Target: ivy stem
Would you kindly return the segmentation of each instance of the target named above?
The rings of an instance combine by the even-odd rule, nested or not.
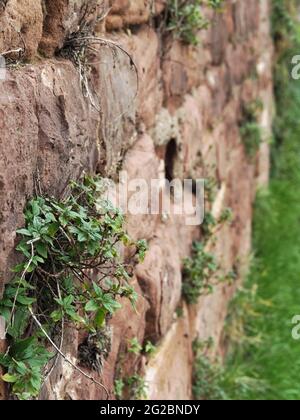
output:
[[[87,374],[66,357],[65,355],[54,342],[48,334],[36,316],[33,312],[31,307],[28,307],[29,311],[33,319],[37,325],[41,330],[50,343],[54,348],[61,356],[68,363],[76,370],[80,373],[85,377],[100,387],[105,391],[107,399],[109,398],[109,392],[105,386],[101,383],[96,380],[91,376]]]

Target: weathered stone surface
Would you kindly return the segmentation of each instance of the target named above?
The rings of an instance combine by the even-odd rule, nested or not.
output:
[[[100,122],[97,127],[97,143],[99,148],[104,150],[105,152],[101,154],[98,164],[98,171],[105,176],[115,176],[121,166],[123,157],[129,147],[133,145],[137,138],[136,125],[136,109],[137,103],[136,98],[138,86],[137,75],[135,69],[128,55],[118,48],[109,46],[94,45],[94,51],[90,56],[90,60],[92,68],[91,74],[89,80],[89,93],[87,93],[88,100],[100,116]]]
[[[241,2],[243,1],[233,2],[232,6],[234,23],[235,27],[235,37],[241,41],[248,37],[252,33],[257,29],[259,23],[260,3],[269,3],[267,2],[258,2],[255,0],[250,0],[246,2]]]
[[[43,36],[38,49],[47,57],[52,57],[56,51],[62,48],[66,39],[72,34],[77,32],[84,27],[85,31],[88,27],[91,34],[92,33],[97,22],[97,18],[101,17],[105,12],[106,8],[105,6],[106,2],[97,0],[43,0],[44,25],[43,26]]]
[[[94,112],[82,95],[78,81],[78,74],[70,62],[49,62],[38,66],[30,66],[8,74],[7,79],[1,83],[0,119],[1,129],[1,150],[0,165],[1,169],[0,198],[1,205],[0,216],[0,228],[2,240],[0,246],[1,289],[10,276],[9,271],[15,259],[14,249],[16,237],[16,229],[23,225],[23,208],[27,199],[33,195],[34,186],[43,193],[58,195],[64,190],[70,180],[78,177],[84,169],[90,170],[95,167],[97,162],[96,131],[95,124],[90,122],[97,118]]]
[[[128,152],[125,157],[122,169],[129,183],[136,180],[143,183],[144,191],[145,193],[144,198],[146,203],[145,210],[145,214],[132,214],[130,205],[132,196],[136,191],[137,185],[134,181],[132,185],[132,191],[129,191],[127,196],[128,200],[128,209],[126,221],[126,224],[129,235],[135,240],[143,238],[148,240],[153,238],[156,226],[159,221],[159,212],[156,214],[151,214],[151,180],[159,180],[159,167],[160,163],[155,151],[152,139],[147,135],[143,135]],[[132,207],[135,202],[135,200],[133,200]]]
[[[168,243],[161,244],[161,239],[168,233],[163,225],[160,231],[156,233],[155,239],[150,242],[150,246],[145,260],[143,264],[137,267],[136,274],[144,295],[150,304],[150,307],[146,314],[146,336],[155,341],[162,337],[167,331],[174,318],[174,312],[180,300],[181,294],[181,265],[178,252],[176,245],[175,237],[168,237]]]
[[[152,126],[154,122],[156,114],[160,111],[163,101],[163,89],[161,81],[160,50],[159,38],[156,32],[149,26],[144,25],[137,31],[130,35],[123,34],[115,39],[131,54],[134,61],[137,66],[139,87],[137,94],[137,108],[138,122],[143,124],[148,128]]]
[[[187,310],[184,306],[183,313],[183,317],[181,318],[172,325],[159,347],[155,356],[151,359],[145,370],[145,380],[148,387],[148,398],[151,400],[188,400],[192,398],[191,382],[192,370],[191,368],[193,359],[192,352],[191,340]]]
[[[0,290],[10,277],[10,269],[15,263],[16,228],[23,226],[23,205],[36,192],[59,196],[64,190],[69,180],[78,177],[84,169],[117,179],[119,170],[127,171],[128,181],[144,180],[144,189],[154,179],[159,179],[159,206],[157,214],[143,215],[127,214],[127,229],[134,239],[148,238],[149,248],[145,261],[137,267],[133,282],[140,297],[136,314],[127,302],[110,322],[112,330],[112,350],[101,374],[85,371],[107,386],[112,399],[115,374],[128,377],[137,371],[142,374],[146,362],[145,378],[149,386],[149,397],[155,399],[191,399],[192,339],[214,337],[218,348],[229,300],[234,292],[235,286],[218,285],[212,295],[201,297],[197,305],[187,309],[183,303],[183,317],[177,320],[176,309],[181,304],[182,261],[190,252],[192,241],[200,238],[200,226],[186,226],[186,214],[178,214],[179,206],[171,203],[171,215],[164,211],[161,204],[167,193],[164,177],[211,178],[216,184],[216,198],[208,207],[217,218],[226,206],[232,209],[235,220],[215,232],[214,239],[207,244],[207,250],[215,254],[221,266],[220,275],[235,269],[240,279],[246,270],[251,246],[252,206],[257,185],[266,185],[268,181],[269,160],[268,139],[271,131],[272,109],[272,49],[269,20],[271,2],[255,0],[227,0],[221,14],[205,7],[204,14],[212,23],[211,29],[199,31],[199,47],[188,46],[156,30],[151,18],[163,10],[166,1],[96,0],[42,0],[8,0],[6,8],[0,8],[0,52],[26,45],[26,59],[34,59],[39,44],[40,55],[38,64],[19,67],[15,72],[9,71],[6,80],[0,84]],[[55,370],[43,389],[40,399],[104,399],[105,392],[66,363],[60,359]],[[80,86],[79,71],[67,60],[43,59],[55,55],[71,34],[79,30],[83,22],[91,35],[94,31],[120,45],[93,43],[88,59],[90,67],[86,73],[86,81]],[[239,126],[242,104],[257,98],[262,99],[263,109],[258,123],[262,126],[264,141],[255,159],[249,161],[240,137]],[[128,353],[128,340],[135,337],[142,343],[150,339],[158,343],[158,351],[148,364],[145,358]],[[83,340],[84,331],[65,330],[64,352],[76,364],[78,344]],[[112,8],[106,20],[107,29],[120,31],[105,35],[102,18],[109,3]],[[186,195],[192,208],[196,201],[190,190]],[[134,198],[134,191],[129,191],[128,200]],[[136,63],[138,76],[131,59]]]
[[[210,43],[211,41],[212,60],[212,64],[217,66],[222,64],[224,60],[225,53],[228,41],[228,36],[229,38],[226,22],[225,24],[226,14],[227,16],[226,4],[223,13],[217,12],[214,17],[212,22],[211,31],[211,36]]]
[[[36,53],[38,45],[42,35],[43,18],[41,0],[9,0],[4,8],[0,12],[0,54],[2,54],[12,50],[17,50],[21,49],[22,52],[18,53],[6,54],[6,57],[23,57],[26,59],[31,59]]]
[[[198,338],[204,341],[213,338],[217,351],[219,345],[226,316],[228,303],[234,291],[235,286],[223,284],[218,284],[214,289],[213,294],[204,295],[199,298],[198,303],[189,307],[189,313],[191,340]],[[219,268],[211,280],[212,284],[218,283],[217,276],[224,276],[233,270],[236,270],[235,264],[237,263],[236,255],[233,250],[233,230],[232,225],[225,224],[220,227],[216,227],[215,232],[206,245],[206,252],[212,253],[215,257]],[[219,189],[212,207],[211,212],[217,221],[222,212],[228,205],[228,197],[230,194],[224,182]],[[243,238],[248,239],[247,232]]]
[[[264,106],[263,113],[262,111],[260,124],[262,128],[262,138],[263,142],[260,146],[257,163],[257,183],[258,187],[266,187],[268,184],[270,169],[270,140],[272,137],[272,124],[274,112],[274,103],[273,92],[269,84],[269,88],[260,91],[260,97]]]
[[[163,59],[162,67],[165,96],[166,101],[170,110],[174,111],[177,107],[181,105],[185,94],[189,92],[192,88],[198,86],[203,79],[205,66],[211,61],[210,53],[201,43],[198,47],[190,46],[183,44],[178,41],[172,41],[170,37],[165,46],[165,53]]]
[[[109,6],[112,8],[106,20],[106,24],[107,30],[115,30],[120,29],[124,26],[139,25],[148,22],[151,16],[161,13],[165,5],[166,1],[164,0],[155,0],[154,2],[149,0],[109,0]]]
[[[182,284],[181,267],[183,258],[188,255],[193,241],[197,236],[198,227],[192,226],[187,226],[186,218],[188,214],[181,211],[181,214],[177,214],[176,205],[170,205],[170,214],[161,213],[161,224],[159,224],[154,232],[154,237],[149,243],[149,248],[144,262],[137,267],[136,272],[137,277],[144,294],[150,305],[149,309],[146,314],[146,336],[155,341],[165,335],[174,319],[176,309],[181,299],[181,290]],[[166,194],[162,189],[162,194]]]
[[[228,204],[235,216],[232,224],[232,228],[231,232],[233,245],[233,254],[240,260],[242,265],[246,260],[246,263],[251,249],[251,232],[252,206],[254,199],[252,186],[254,181],[254,167],[245,158],[245,152],[242,145],[231,152],[231,164],[230,171],[228,175],[227,187],[230,192],[230,195]]]

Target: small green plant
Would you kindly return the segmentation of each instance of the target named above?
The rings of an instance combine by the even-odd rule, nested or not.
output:
[[[115,397],[118,399],[116,400],[120,400],[122,399],[125,386],[123,379],[116,379],[114,383],[114,389]]]
[[[120,211],[101,198],[103,191],[103,184],[100,178],[86,176],[82,183],[71,182],[69,197],[61,201],[46,197],[38,197],[31,200],[25,208],[25,227],[19,230],[20,241],[16,249],[23,255],[23,262],[14,268],[17,277],[6,288],[0,306],[0,315],[5,318],[7,325],[7,336],[9,347],[6,354],[0,356],[0,363],[8,373],[2,377],[7,382],[12,384],[12,392],[20,399],[34,398],[38,395],[42,381],[44,368],[51,356],[44,348],[58,341],[63,334],[63,326],[67,323],[85,331],[88,338],[79,349],[79,356],[83,365],[96,369],[101,369],[103,361],[100,357],[107,357],[109,350],[109,338],[105,331],[108,319],[121,307],[120,298],[128,298],[135,309],[137,294],[130,284],[133,267],[122,259],[119,251],[120,244],[134,246],[134,256],[145,257],[146,243],[142,241],[134,243],[123,230],[124,218]],[[90,350],[91,360],[86,360]]]
[[[241,288],[231,302],[229,308],[224,330],[224,343],[226,343],[229,353],[236,352],[242,350],[246,347],[252,346],[252,350],[262,342],[262,336],[255,327],[255,322],[261,315],[259,308],[268,307],[272,306],[271,302],[260,300],[257,295],[258,286],[254,283],[251,288]]]
[[[220,364],[216,362],[211,362],[207,356],[203,355],[198,355],[194,366],[193,387],[193,392],[195,399],[200,400],[227,400],[226,395],[222,388],[222,368]]]
[[[201,232],[204,237],[207,238],[211,237],[212,234],[214,229],[217,225],[217,221],[211,212],[206,212],[205,215],[203,222],[201,226]]]
[[[219,218],[215,218],[211,212],[207,211],[205,214],[204,220],[201,226],[201,232],[202,234],[204,239],[207,240],[215,233],[220,229],[221,229],[224,224],[228,222],[230,223],[233,219],[233,213],[231,209],[227,208],[222,211],[222,212]]]
[[[2,376],[3,381],[11,384],[13,393],[21,399],[28,399],[37,396],[41,388],[42,380],[41,371],[53,355],[46,350],[38,341],[35,337],[31,337],[24,339],[19,339],[14,341],[9,350],[8,354],[0,354],[0,364],[6,369],[7,373]]]
[[[115,395],[118,400],[122,400],[126,397],[127,400],[136,400],[147,399],[147,386],[143,377],[136,373],[131,376],[125,378],[117,379],[115,381],[114,389]]]
[[[172,32],[175,38],[180,40],[188,44],[197,45],[199,41],[197,35],[199,30],[206,29],[209,25],[209,21],[202,15],[201,6],[206,5],[216,10],[220,10],[224,0],[168,0],[167,9],[168,13],[167,24],[167,30]]]
[[[135,337],[130,340],[129,339],[129,343],[128,352],[137,355],[141,354],[142,352],[150,356],[154,354],[156,350],[156,346],[152,344],[149,340],[145,343],[144,347],[141,345],[137,337]]]
[[[218,11],[222,10],[223,4],[224,4],[224,0],[207,0],[207,5],[215,10],[220,10]]]
[[[262,108],[262,103],[260,100],[256,100],[249,103],[243,107],[242,118],[240,125],[240,134],[247,154],[250,158],[254,157],[259,147],[262,142],[262,130],[258,122],[259,116],[261,112]]]
[[[183,280],[182,292],[184,297],[189,304],[193,304],[197,303],[198,299],[203,293],[212,292],[213,290],[213,286],[210,281],[213,274],[217,271],[218,267],[215,257],[211,254],[206,253],[204,250],[204,245],[201,243],[193,243],[192,256],[193,257],[184,259]]]
[[[211,341],[203,342],[196,340],[193,344],[194,356],[195,358],[193,368],[193,393],[196,400],[224,400],[228,399],[223,387],[224,372],[222,366],[218,360],[213,360],[208,356],[208,352],[211,346]]]
[[[224,274],[219,276],[219,281],[225,283],[229,284],[230,285],[234,284],[234,283],[238,278],[238,272],[235,268],[231,269],[231,270]]]
[[[233,360],[226,360],[224,365],[219,358],[211,356],[209,350],[211,346],[209,342],[203,342],[196,340],[193,347],[195,356],[193,368],[193,390],[194,398],[200,400],[241,400],[250,395],[258,395],[258,398],[266,392],[267,384],[252,373],[250,377],[242,362],[237,367]]]
[[[157,347],[149,341],[147,341],[144,347],[144,350],[145,354],[149,356],[153,356],[155,353],[157,349]]]
[[[125,379],[127,380],[125,382],[125,383],[128,388],[129,392],[129,399],[132,400],[136,400],[147,399],[147,386],[143,377],[137,374],[135,374]]]
[[[178,318],[182,318],[184,315],[184,311],[181,303],[176,309],[175,313],[177,317]]]
[[[218,187],[218,183],[215,177],[209,177],[207,178],[206,178],[204,183],[205,191],[205,201],[207,201],[209,203],[213,203],[214,199],[215,201],[216,194]]]
[[[140,354],[143,348],[136,337],[135,337],[130,340],[129,339],[129,343],[128,352],[130,353],[134,353],[132,354],[138,355]]]
[[[233,218],[233,212],[231,208],[225,208],[222,212],[219,219],[219,223],[224,224],[222,223],[230,222],[228,223],[232,222]]]

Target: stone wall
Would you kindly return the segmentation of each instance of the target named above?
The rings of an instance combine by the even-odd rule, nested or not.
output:
[[[14,251],[16,243],[16,229],[22,226],[24,205],[37,188],[45,194],[60,196],[69,180],[78,178],[84,172],[95,172],[115,178],[119,169],[126,170],[130,179],[142,178],[148,181],[162,177],[171,160],[173,175],[180,178],[209,178],[216,182],[212,211],[217,217],[224,208],[232,208],[234,221],[217,231],[207,248],[216,255],[224,273],[234,269],[242,279],[251,248],[252,205],[257,187],[268,183],[269,163],[269,140],[271,131],[272,109],[272,44],[269,32],[270,5],[268,0],[226,0],[222,13],[203,10],[212,24],[199,34],[200,44],[196,47],[187,45],[160,31],[157,24],[165,6],[165,0],[111,0],[107,2],[95,0],[8,0],[0,9],[0,54],[15,50],[5,56],[20,63],[9,68],[6,79],[0,83],[0,290],[11,279],[10,269],[18,258]],[[197,305],[187,306],[181,299],[182,261],[190,252],[193,239],[201,239],[199,227],[186,226],[182,215],[127,216],[128,232],[136,239],[145,238],[150,243],[145,262],[137,267],[134,282],[140,296],[136,313],[127,305],[112,320],[112,351],[99,378],[113,394],[114,377],[121,358],[123,375],[128,376],[138,368],[146,378],[150,399],[191,399],[192,340],[197,337],[204,339],[212,337],[219,348],[228,302],[236,287],[223,284],[216,287],[213,294],[201,297]],[[60,360],[55,372],[43,388],[40,399],[97,399],[106,397],[101,389]],[[132,57],[138,70],[138,79],[131,58],[111,43],[97,43],[90,53],[90,71],[87,85],[81,85],[78,69],[73,63],[74,57],[59,53],[72,33],[76,32],[84,20],[88,33],[119,43]],[[240,137],[239,124],[244,104],[258,98],[264,103],[260,123],[263,129],[264,141],[254,159],[249,159]],[[141,343],[150,340],[158,345],[157,353],[149,360],[126,352],[128,340],[136,336]],[[78,331],[68,331],[65,338],[64,351],[75,362],[80,336]],[[182,308],[180,318],[175,314],[179,304]],[[112,7],[107,17],[107,7]]]

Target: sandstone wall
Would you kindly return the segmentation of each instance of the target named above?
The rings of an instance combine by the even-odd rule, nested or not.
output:
[[[10,0],[0,10],[0,53],[21,49],[6,55],[19,63],[9,69],[5,80],[0,83],[0,290],[11,277],[10,269],[15,262],[16,229],[23,225],[23,206],[37,188],[45,194],[60,196],[69,180],[79,177],[84,170],[114,177],[119,169],[127,170],[130,178],[159,179],[171,163],[173,175],[182,178],[207,178],[215,180],[216,185],[212,210],[216,216],[229,206],[234,214],[233,224],[222,227],[207,247],[216,254],[224,272],[234,269],[242,277],[246,269],[251,246],[252,205],[257,186],[267,183],[269,168],[269,147],[272,113],[272,46],[269,30],[270,5],[268,0],[225,0],[223,13],[204,12],[212,23],[209,29],[199,33],[200,45],[188,46],[161,33],[156,25],[157,17],[165,7],[165,1],[131,0],[90,1],[86,0]],[[201,239],[199,227],[186,227],[183,216],[128,216],[128,231],[135,238],[146,238],[149,243],[149,251],[144,263],[137,267],[134,283],[140,296],[136,314],[127,305],[112,320],[112,350],[100,379],[112,392],[116,369],[121,357],[123,374],[129,375],[138,367],[147,380],[149,399],[191,399],[192,340],[196,337],[203,339],[213,337],[218,348],[228,302],[236,286],[219,285],[213,294],[201,298],[197,304],[189,307],[181,301],[182,259],[190,254],[192,240]],[[138,82],[132,60],[120,50],[104,44],[96,44],[90,55],[89,92],[81,86],[80,77],[70,55],[57,55],[72,33],[77,31],[84,20],[89,32],[118,43],[131,54],[138,70]],[[43,388],[41,399],[88,399],[105,398],[102,391],[61,360],[50,380]],[[259,98],[263,101],[261,123],[265,139],[255,159],[249,160],[240,137],[238,125],[244,103]],[[155,356],[150,359],[126,353],[128,340],[137,336],[141,343],[149,339],[159,345]],[[64,352],[75,361],[80,338],[77,331],[69,331],[65,339]],[[175,310],[182,304],[182,315],[178,317]],[[108,5],[112,11],[105,17]]]

